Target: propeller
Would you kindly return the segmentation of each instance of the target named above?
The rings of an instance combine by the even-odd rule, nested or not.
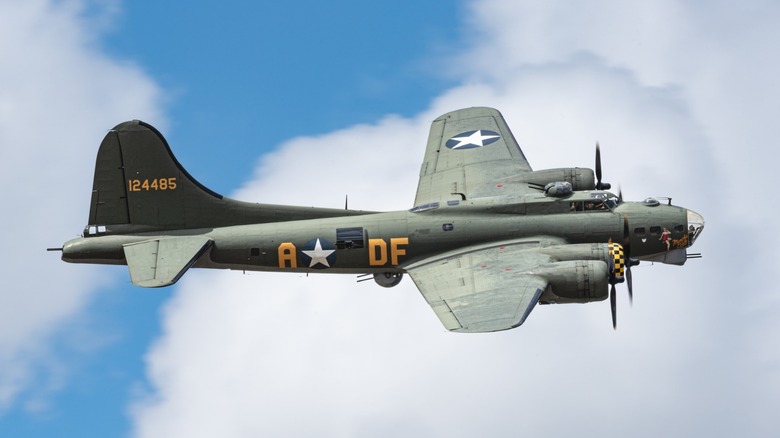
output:
[[[631,277],[630,270],[631,263],[630,262],[630,236],[629,234],[630,230],[627,215],[623,215],[623,246],[627,262],[627,270],[626,275],[630,304],[633,304],[633,293]],[[622,200],[622,189],[619,196]]]
[[[624,280],[623,276],[618,274],[620,274],[618,266],[613,266],[613,269],[609,277],[609,306],[612,313],[612,328],[617,330],[617,294],[615,291],[615,285],[618,283],[622,283]],[[613,248],[613,251],[618,251],[621,246],[616,244]],[[617,264],[617,259],[615,261]]]
[[[630,265],[631,267],[630,261],[629,263],[626,272],[626,277],[628,289],[630,305],[633,305],[633,298],[632,283],[632,279]],[[638,265],[638,260],[637,263]]]
[[[625,253],[620,244],[609,242],[610,251],[610,255],[612,258],[612,270],[609,277],[610,289],[609,294],[613,329],[616,329],[616,284],[624,282],[624,278],[622,275],[622,267],[621,269],[622,260],[625,260]]]
[[[612,317],[613,329],[616,330],[616,300],[615,283],[611,281],[610,294],[611,315]]]
[[[621,244],[609,242],[610,248],[610,252],[613,258],[612,271],[609,278],[610,286],[610,303],[613,329],[616,329],[616,284],[626,281],[627,283],[630,303],[633,304],[633,288],[631,271],[631,267],[639,264],[639,260],[630,258],[631,245],[630,238],[630,229],[628,221],[628,215],[623,215],[623,238]]]
[[[610,277],[610,301],[613,329],[616,329],[616,284],[625,281],[627,282],[629,298],[631,305],[633,305],[633,285],[632,280],[631,267],[640,264],[639,260],[630,258],[631,251],[630,244],[630,229],[627,215],[624,215],[623,222],[622,257],[624,262],[625,277],[617,275],[617,268]],[[596,146],[595,169],[595,174],[597,182],[595,188],[598,190],[610,190],[611,184],[602,181],[602,171],[600,145],[597,142]],[[622,189],[619,189],[618,195],[619,203],[623,203],[623,198]],[[615,245],[619,247],[622,245]]]
[[[628,289],[630,303],[633,304],[633,293],[632,280],[631,267],[641,264],[639,260],[630,258],[631,251],[630,242],[630,236],[629,234],[630,230],[627,215],[624,215],[623,240],[623,244],[626,260],[626,277]],[[622,190],[619,196],[622,200]]]
[[[597,182],[595,188],[598,190],[608,190],[611,188],[611,184],[607,183],[604,183],[601,181],[602,177],[601,160],[600,147],[597,142],[596,149],[596,162],[595,171]]]

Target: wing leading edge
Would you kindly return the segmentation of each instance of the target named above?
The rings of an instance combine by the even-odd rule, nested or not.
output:
[[[440,116],[432,123],[425,155],[421,169],[415,204],[419,205],[432,202],[442,202],[453,198],[453,193],[459,193],[469,198],[503,195],[496,186],[503,180],[532,170],[530,166],[501,113],[493,108],[476,107],[457,110]]]
[[[511,243],[466,248],[462,250],[438,256],[413,264],[406,268],[408,273],[447,330],[463,332],[490,332],[510,329],[522,325],[549,284],[543,276],[528,274],[532,269],[553,261],[552,257],[532,250],[540,246],[540,241],[520,241]]]

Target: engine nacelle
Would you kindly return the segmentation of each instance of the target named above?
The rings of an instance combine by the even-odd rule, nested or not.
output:
[[[546,169],[534,171],[524,175],[524,180],[529,183],[535,184],[540,186],[544,186],[552,182],[566,182],[570,183],[574,191],[585,190],[594,190],[596,185],[595,176],[593,170],[585,168],[556,168],[554,169]]]
[[[400,283],[403,277],[403,273],[389,272],[385,272],[381,273],[377,273],[373,275],[375,282],[379,285],[383,287],[388,288],[393,287]]]
[[[541,304],[560,303],[585,303],[607,299],[610,274],[608,264],[600,260],[572,260],[551,263],[534,270],[532,274],[542,276],[548,280],[549,287],[540,298]]]

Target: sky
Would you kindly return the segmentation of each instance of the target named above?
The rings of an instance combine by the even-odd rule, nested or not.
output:
[[[776,430],[774,408],[780,404],[780,296],[771,273],[779,237],[770,229],[779,209],[766,197],[776,185],[780,63],[774,56],[780,10],[773,2],[592,2],[477,0],[447,4],[302,1],[290,5],[193,1],[185,8],[146,0],[0,1],[0,181],[6,189],[0,222],[8,232],[0,272],[0,436],[513,436],[520,434],[626,436],[769,436]],[[141,289],[131,285],[125,266],[68,265],[46,250],[80,234],[86,222],[95,155],[106,130],[127,119],[141,119],[161,129],[180,162],[202,183],[220,193],[246,201],[340,207],[348,194],[351,209],[386,210],[411,208],[430,121],[447,111],[470,106],[492,106],[502,111],[533,168],[592,167],[595,142],[601,145],[605,180],[619,186],[629,201],[662,196],[702,214],[708,223],[694,249],[705,256],[682,267],[643,264],[634,269],[634,303],[619,295],[617,332],[612,330],[608,304],[538,306],[521,328],[501,333],[469,335],[446,332],[408,277],[392,290],[354,281],[355,277],[192,270],[173,288]]]

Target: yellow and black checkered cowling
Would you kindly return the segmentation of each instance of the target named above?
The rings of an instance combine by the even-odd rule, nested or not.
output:
[[[611,273],[614,278],[619,280],[623,279],[626,265],[625,260],[626,262],[623,246],[617,243],[609,243],[609,253],[612,259]]]

